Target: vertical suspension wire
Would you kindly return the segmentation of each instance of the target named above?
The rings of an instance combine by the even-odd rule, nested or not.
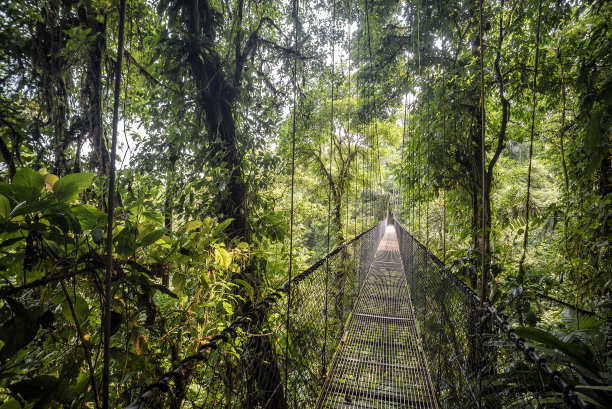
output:
[[[332,16],[331,35],[330,39],[331,43],[332,60],[331,75],[331,101],[330,124],[329,151],[328,207],[327,224],[327,255],[331,250],[331,210],[332,188],[333,149],[334,127],[334,109],[335,87],[335,41],[334,37],[336,25],[336,0],[332,0]],[[325,317],[324,340],[322,358],[322,363],[323,373],[325,373],[326,367],[326,350],[328,327],[328,305],[329,277],[330,273],[329,258],[326,258],[325,296]],[[340,184],[340,178],[336,183]],[[342,187],[336,186],[337,190]]]
[[[409,150],[410,156],[409,161],[410,163],[408,175],[409,179],[409,207],[410,229],[413,235],[415,232],[415,213],[414,198],[415,200],[414,192],[415,156],[414,133],[414,106],[415,94],[413,89],[412,89],[409,96],[409,120],[408,127],[410,144],[409,145]],[[415,53],[415,45],[414,47],[415,39],[415,23],[414,2],[410,2],[410,20],[411,24],[410,33],[411,31],[410,40],[411,57],[414,63]],[[413,80],[411,84],[414,89],[415,84]]]
[[[115,69],[115,80],[113,108],[113,114],[110,161],[108,196],[107,219],[106,262],[106,268],[103,313],[104,317],[103,322],[103,363],[102,386],[103,400],[102,405],[103,409],[108,409],[110,404],[110,346],[111,324],[111,312],[112,290],[111,286],[113,267],[113,228],[114,218],[116,166],[115,160],[116,156],[121,83],[121,75],[123,55],[125,20],[126,0],[121,0],[119,12],[119,27],[117,53],[117,57]]]
[[[295,54],[294,55],[292,78],[293,86],[293,90],[292,103],[293,107],[292,118],[291,163],[291,178],[290,201],[290,234],[289,257],[288,280],[286,319],[285,352],[285,399],[288,399],[289,393],[289,386],[288,379],[289,369],[290,317],[291,295],[291,285],[293,265],[293,251],[294,205],[295,177],[295,148],[296,132],[297,110],[297,57],[299,44],[298,37],[299,0],[293,0],[292,7],[292,13]]]
[[[447,228],[446,223],[446,189],[445,185],[446,181],[446,168],[447,164],[446,151],[446,109],[445,105],[446,101],[445,76],[445,69],[442,67],[442,95],[441,99],[442,119],[442,168],[442,179],[443,223],[443,249],[442,260],[444,265],[446,266],[446,232]]]
[[[348,15],[347,28],[347,70],[348,92],[347,105],[348,103],[347,120],[347,130],[346,134],[348,145],[348,163],[347,178],[346,201],[346,229],[347,235],[346,240],[350,235],[350,196],[351,186],[349,174],[350,170],[351,153],[350,149],[351,139],[351,116],[352,112],[351,101],[352,97],[351,92],[351,58],[350,54],[351,44],[351,18],[350,7],[351,5],[350,0],[347,0],[346,6]],[[354,149],[354,157],[356,160],[357,149],[357,145],[355,142]],[[353,237],[354,237],[358,234],[355,230]]]
[[[418,215],[417,237],[422,240],[421,230],[422,220],[421,206],[422,192],[422,187],[420,182],[421,178],[422,164],[422,130],[420,118],[421,117],[420,112],[415,119],[418,123],[417,141],[416,140],[418,152],[416,154],[415,161],[418,160],[418,169],[417,169],[419,178],[418,183],[418,195],[417,199]],[[417,35],[416,42],[418,66],[418,75],[420,82],[419,94],[422,95],[423,89],[423,84],[421,72],[421,61],[420,38],[420,2],[417,1],[417,12],[416,16],[417,20]],[[420,97],[419,102],[420,104]]]
[[[361,198],[360,202],[361,206],[361,217],[360,219],[361,223],[360,232],[365,231],[364,227],[366,223],[367,204],[365,202],[366,174],[367,170],[366,166],[367,152],[365,150],[362,156],[362,183]],[[358,117],[360,109],[359,107],[360,103],[364,104],[362,93],[362,91],[360,88],[359,83],[357,83],[357,103]],[[367,141],[366,132],[366,126],[365,121],[360,120],[361,124],[361,131],[363,138],[364,151]],[[361,50],[359,44],[359,40],[357,40],[357,50],[358,70],[361,63],[362,65],[361,56]],[[361,81],[361,88],[364,84],[363,78]]]
[[[486,185],[485,162],[486,158],[485,135],[485,127],[486,129],[485,116],[484,61],[483,25],[483,16],[484,0],[480,0],[479,15],[479,34],[480,56],[480,84],[481,116],[481,158],[482,190],[481,194],[482,198],[482,213],[481,222],[482,226],[481,233],[481,289],[480,293],[481,299],[481,307],[485,300],[486,291],[485,262],[485,240],[486,228],[485,224],[486,218],[486,210],[485,193]]]
[[[480,92],[481,114],[481,155],[482,193],[481,191],[482,201],[481,207],[482,215],[481,222],[482,226],[481,237],[481,280],[480,303],[480,310],[484,309],[486,291],[485,252],[486,248],[485,241],[486,228],[485,223],[486,219],[485,196],[486,183],[485,166],[486,155],[485,138],[486,119],[485,114],[484,64],[483,22],[483,16],[484,0],[480,0],[479,15],[479,35],[480,57]],[[478,407],[481,407],[482,376],[481,365],[483,359],[480,344],[482,340],[483,327],[485,324],[482,319],[478,321],[478,329],[479,343],[477,357],[479,361],[477,366],[479,370],[477,375],[478,387]]]
[[[358,195],[359,171],[358,162],[359,158],[358,143],[356,138],[355,143],[355,190],[354,223],[354,236],[357,236],[361,230],[357,230],[357,226],[358,211],[359,201]],[[349,36],[352,23],[352,5],[351,0],[348,0],[349,29]],[[349,46],[348,50],[349,60],[349,74],[352,68],[351,49],[351,37],[349,37]],[[359,89],[358,82],[356,82],[357,99],[356,104],[356,111],[358,115],[359,109]],[[357,55],[357,61],[359,65],[359,55]],[[357,53],[359,50],[358,43],[357,39]],[[350,78],[349,79],[349,91],[351,83]],[[359,124],[359,121],[356,122]]]
[[[425,173],[426,195],[426,237],[425,244],[428,248],[430,246],[429,239],[429,221],[430,217],[429,213],[430,191],[430,174],[429,170],[430,164],[430,146],[432,142],[430,132],[430,90],[431,72],[428,68],[427,76],[426,97],[426,110],[427,114],[426,125],[426,136],[424,139],[426,143],[425,152]]]
[[[380,161],[380,145],[378,137],[378,127],[376,103],[376,90],[374,87],[374,74],[373,70],[370,70],[370,79],[371,83],[370,86],[372,90],[372,108],[374,112],[370,115],[374,120],[374,133],[373,137],[376,141],[376,159],[378,167],[378,188],[380,197],[382,201],[382,176]],[[366,24],[368,32],[368,51],[370,59],[370,68],[372,68],[374,63],[372,56],[372,40],[370,32],[370,16],[368,0],[365,0]],[[382,202],[380,204],[380,210],[382,211]],[[375,213],[374,218],[374,222],[377,221]],[[377,215],[382,218],[382,213],[381,214]]]
[[[365,0],[365,14],[366,18],[367,40],[369,59],[370,84],[372,103],[370,111],[370,118],[373,122],[374,131],[371,137],[373,146],[375,144],[378,172],[378,186],[379,194],[382,199],[382,189],[380,156],[379,145],[379,140],[377,126],[377,120],[376,116],[377,114],[376,97],[374,85],[373,64],[371,41],[370,23],[369,14],[369,5],[368,0]],[[376,202],[375,199],[372,203],[373,224],[377,221],[376,209],[375,208]],[[372,162],[374,162],[374,152],[372,152]],[[374,196],[374,188],[372,193]],[[372,173],[375,171],[372,168]],[[382,214],[377,216],[382,217]]]
[[[404,114],[403,121],[402,144],[401,151],[400,164],[399,191],[403,198],[403,184],[402,182],[404,171],[405,162],[404,157],[406,146],[406,138],[407,122],[406,124],[407,116],[408,92],[408,69],[406,69],[406,87],[404,99]],[[398,211],[398,216],[402,213],[402,209]],[[401,202],[400,208],[403,207],[403,200]],[[404,220],[401,221],[404,222]]]

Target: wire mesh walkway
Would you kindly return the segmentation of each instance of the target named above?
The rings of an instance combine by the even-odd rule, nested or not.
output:
[[[415,320],[408,287],[401,261],[396,233],[393,226],[388,226],[367,276],[331,367],[319,404],[319,408],[438,408],[437,402]]]

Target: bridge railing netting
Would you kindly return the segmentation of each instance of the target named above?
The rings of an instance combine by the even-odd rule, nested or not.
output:
[[[422,339],[423,346],[441,407],[446,408],[583,408],[588,407],[563,380],[559,368],[547,363],[512,330],[494,308],[480,302],[480,298],[456,276],[449,271],[435,255],[405,230],[399,222],[395,221],[401,255]]]
[[[172,370],[150,385],[129,405],[129,409],[144,408],[275,408],[311,408],[315,406],[325,379],[325,375],[342,335],[345,325],[388,222],[386,218],[372,228],[340,246],[260,302],[218,335],[211,338],[192,355],[186,358]]]

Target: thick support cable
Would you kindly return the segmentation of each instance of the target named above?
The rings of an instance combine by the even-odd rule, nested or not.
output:
[[[117,53],[117,57],[115,69],[115,80],[113,109],[112,139],[111,144],[107,214],[106,260],[106,266],[104,302],[103,336],[103,372],[102,377],[103,409],[109,409],[110,385],[110,345],[111,323],[111,311],[112,291],[111,286],[113,267],[113,228],[114,218],[116,165],[115,162],[117,146],[117,138],[121,85],[121,74],[123,54],[126,0],[121,0],[119,12],[119,27]]]

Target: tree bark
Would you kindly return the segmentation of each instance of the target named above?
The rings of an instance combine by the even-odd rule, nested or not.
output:
[[[206,117],[207,136],[212,150],[216,153],[211,155],[211,167],[221,167],[224,163],[227,168],[227,192],[221,191],[218,210],[221,219],[233,218],[234,220],[228,231],[234,237],[243,237],[248,240],[245,203],[246,195],[246,186],[243,179],[241,164],[242,158],[239,149],[232,106],[235,90],[226,80],[223,73],[221,60],[214,48],[205,48],[201,39],[203,36],[210,45],[215,43],[213,11],[207,0],[187,0],[184,4],[184,16],[189,39],[188,61],[195,81],[198,88],[198,102]]]

